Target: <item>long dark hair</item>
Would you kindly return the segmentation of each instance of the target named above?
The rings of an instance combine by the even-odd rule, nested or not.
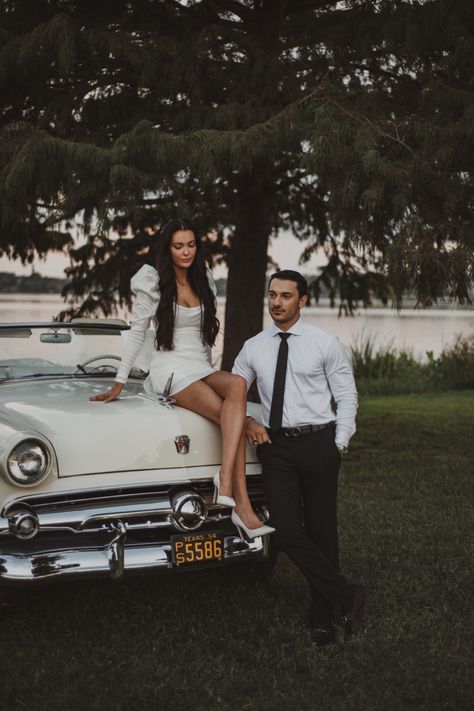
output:
[[[206,266],[202,251],[200,236],[194,225],[187,220],[173,219],[166,223],[157,235],[156,265],[159,275],[159,283],[160,299],[156,313],[156,346],[158,350],[174,350],[174,331],[178,298],[176,282],[176,277],[170,252],[170,245],[173,234],[179,230],[188,230],[193,232],[196,243],[196,255],[188,271],[188,281],[192,290],[198,297],[201,303],[201,333],[203,341],[210,346],[214,345],[220,326],[219,321],[216,316],[216,304],[214,295],[210,287],[206,271]]]

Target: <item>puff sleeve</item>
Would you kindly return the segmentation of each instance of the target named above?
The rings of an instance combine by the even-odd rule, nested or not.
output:
[[[124,348],[120,365],[115,380],[121,383],[125,383],[132,367],[138,360],[142,361],[136,365],[147,371],[153,351],[154,332],[149,330],[150,322],[155,315],[160,297],[158,286],[159,276],[157,271],[150,265],[144,265],[131,279],[131,289],[136,297],[132,313],[130,332],[124,332]]]

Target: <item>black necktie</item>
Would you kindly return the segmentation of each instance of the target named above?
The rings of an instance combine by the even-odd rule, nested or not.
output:
[[[281,342],[279,348],[274,380],[273,393],[270,413],[269,424],[270,429],[274,431],[280,428],[282,424],[283,408],[286,375],[288,355],[288,345],[287,340],[291,334],[281,332],[277,334],[281,337]]]

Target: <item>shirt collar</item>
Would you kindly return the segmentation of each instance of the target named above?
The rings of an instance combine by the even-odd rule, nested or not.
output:
[[[282,331],[274,322],[271,328],[271,335],[274,336],[281,332],[290,334],[295,335],[301,335],[302,333],[304,322],[301,316],[296,323],[292,327],[286,331]]]

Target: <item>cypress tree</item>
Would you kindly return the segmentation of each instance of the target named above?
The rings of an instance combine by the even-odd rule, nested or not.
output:
[[[473,11],[470,0],[385,1],[261,0],[133,0],[7,0],[0,21],[0,84],[2,95],[0,146],[0,251],[25,260],[53,249],[68,249],[73,260],[66,294],[75,299],[76,313],[111,312],[116,301],[128,302],[130,276],[153,251],[150,227],[178,214],[191,217],[214,238],[205,242],[209,257],[225,259],[229,266],[224,366],[229,368],[244,339],[261,329],[268,240],[280,227],[292,230],[305,244],[303,260],[320,246],[327,252],[328,264],[314,284],[315,295],[323,282],[344,309],[369,303],[374,294],[399,305],[406,290],[414,290],[423,305],[441,298],[468,299],[472,276]],[[87,241],[79,248],[72,243],[72,229],[79,219]]]

